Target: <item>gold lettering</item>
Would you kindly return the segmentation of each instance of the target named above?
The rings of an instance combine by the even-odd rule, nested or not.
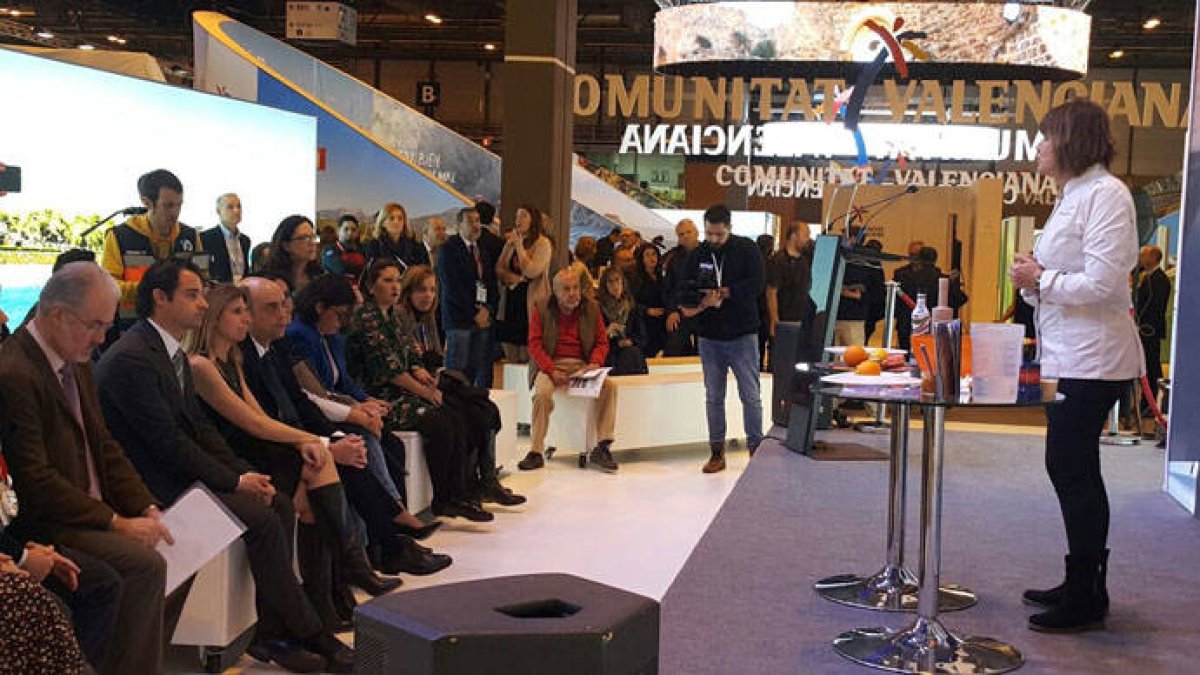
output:
[[[732,80],[732,90],[730,96],[730,113],[735,120],[748,121],[749,116],[749,112],[746,106],[746,81],[740,78]]]
[[[922,122],[927,111],[933,113],[938,123],[944,123],[946,115],[945,101],[940,84],[935,80],[921,80],[922,89],[916,114],[918,123]]]
[[[1139,111],[1137,98],[1131,82],[1114,82],[1114,96],[1107,108],[1110,119],[1120,115],[1125,116],[1132,127],[1141,127],[1141,119]]]
[[[600,86],[596,77],[589,74],[578,74],[575,79],[574,96],[574,111],[576,115],[587,117],[597,113],[601,103]],[[587,89],[587,104],[581,102]]]
[[[977,83],[979,87],[979,111],[978,118],[979,124],[990,125],[1006,124],[1008,117],[1007,110],[1000,112],[994,110],[997,103],[1007,105],[1007,91],[1010,83],[1006,80],[999,81],[981,80]]]
[[[1050,109],[1051,93],[1051,84],[1048,80],[1040,83],[1040,94],[1035,90],[1032,82],[1024,80],[1015,81],[1016,89],[1016,121],[1018,125],[1025,123],[1025,116],[1026,110],[1030,113],[1036,123],[1040,123]]]
[[[952,83],[951,96],[950,123],[958,124],[972,124],[977,122],[982,123],[978,116],[972,117],[967,115],[965,111],[965,105],[966,83],[962,80],[956,80]],[[983,107],[981,102],[980,107],[980,115],[982,115]]]
[[[724,121],[726,117],[727,94],[725,77],[717,78],[715,85],[713,81],[704,77],[691,77],[694,87],[693,103],[695,119],[699,121],[707,120]]]
[[[758,114],[759,121],[766,122],[772,120],[773,110],[773,98],[775,89],[782,87],[782,79],[778,78],[752,78],[750,81],[750,87],[752,91],[757,89],[759,97]]]
[[[1068,100],[1079,97],[1087,97],[1088,93],[1087,86],[1081,82],[1075,81],[1071,81],[1060,84],[1055,90],[1052,103],[1052,107],[1057,107],[1067,102]]]
[[[619,74],[610,74],[605,76],[609,91],[607,113],[609,117],[616,117],[619,107],[622,117],[633,117],[636,109],[636,117],[643,118],[648,117],[650,79],[648,75],[639,75],[634,78],[632,87],[626,88],[624,77]]]
[[[673,105],[668,109],[666,101],[667,77],[659,75],[654,77],[653,94],[653,106],[654,114],[664,119],[673,120],[681,115],[683,107],[684,91],[682,77],[669,77],[673,89],[671,100]]]
[[[1089,99],[1102,107],[1105,107],[1105,89],[1107,82],[1100,80],[1092,81],[1089,97]]]
[[[793,113],[799,113],[801,117],[807,120],[814,121],[819,120],[819,111],[814,107],[811,93],[806,80],[800,79],[791,79],[789,83],[789,94],[782,113],[782,120],[788,120]]]
[[[898,83],[894,80],[885,80],[884,85],[891,113],[891,121],[895,123],[900,123],[904,121],[906,110],[913,95],[916,85],[916,81],[910,80],[906,83],[902,95],[899,90]]]
[[[1165,127],[1174,127],[1179,119],[1181,99],[1181,84],[1172,82],[1169,101],[1162,83],[1143,83],[1144,106],[1141,117],[1142,124],[1146,126],[1152,126],[1156,115]]]

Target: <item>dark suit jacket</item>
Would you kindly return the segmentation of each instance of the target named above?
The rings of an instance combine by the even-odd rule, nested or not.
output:
[[[248,386],[266,414],[272,418],[303,429],[316,435],[330,437],[338,428],[327,419],[317,406],[307,397],[300,385],[288,360],[284,346],[270,350],[264,357],[260,357],[252,338],[247,338],[241,345],[244,375]],[[285,420],[279,402],[268,386],[265,377],[268,371],[274,371],[293,406],[299,415],[299,420]]]
[[[204,252],[212,254],[213,259],[209,272],[210,279],[215,282],[232,283],[232,274],[230,258],[221,227],[217,226],[204,231],[200,235],[202,248]],[[239,233],[238,238],[241,245],[243,261],[243,268],[248,275],[250,270],[249,255],[251,244],[249,237],[244,234]]]
[[[315,327],[295,318],[287,330],[287,348],[297,360],[302,359],[306,361],[313,372],[328,391],[346,395],[360,402],[367,400],[369,396],[351,376],[346,362],[346,337],[339,332],[328,337],[330,349],[340,375],[335,382],[333,370],[326,352],[321,343],[322,337]]]
[[[241,474],[252,471],[250,465],[236,455],[206,417],[197,399],[189,368],[185,370],[185,386],[182,392],[162,338],[146,320],[140,320],[105,352],[97,367],[100,398],[109,427],[145,480],[150,489],[163,503],[170,504],[194,482],[200,481],[215,492],[234,492]]]
[[[475,327],[474,320],[476,312],[476,281],[482,281],[486,284],[485,278],[478,273],[474,259],[462,237],[456,234],[448,239],[439,252],[437,270],[441,309],[442,326],[446,329],[470,329]],[[480,263],[483,270],[490,268],[494,271],[495,259],[489,258],[483,247],[479,246]],[[492,305],[489,291],[488,307]]]
[[[123,517],[135,517],[156,501],[120,446],[110,434],[102,414],[90,363],[74,364],[84,424],[82,429],[76,421],[57,377],[44,353],[27,329],[21,328],[0,352],[0,436],[21,504],[20,514],[13,524],[14,535],[51,542],[64,529],[107,529],[115,512]],[[104,504],[88,496],[88,477],[84,440],[93,455]]]
[[[1160,267],[1142,279],[1135,292],[1135,306],[1140,329],[1144,338],[1163,339],[1167,338],[1166,325],[1166,313],[1172,287],[1170,280]]]
[[[498,277],[496,273],[495,264],[499,258],[504,246],[504,240],[485,227],[481,232],[478,242],[483,258],[484,266],[484,282],[488,290],[490,312],[494,317],[498,308],[499,300],[499,286]]]

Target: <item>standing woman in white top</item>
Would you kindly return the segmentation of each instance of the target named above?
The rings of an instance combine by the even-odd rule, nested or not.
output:
[[[1129,275],[1139,259],[1133,200],[1127,187],[1107,171],[1115,153],[1106,111],[1090,101],[1076,99],[1049,112],[1040,125],[1044,139],[1038,146],[1037,165],[1040,172],[1054,177],[1061,187],[1061,196],[1032,254],[1018,254],[1010,272],[1013,283],[1036,309],[1042,377],[1058,379],[1058,391],[1066,397],[1062,404],[1047,406],[1046,467],[1059,501],[1067,535],[1066,580],[1056,588],[1025,591],[1024,602],[1048,610],[1030,617],[1029,628],[1044,632],[1078,632],[1101,627],[1109,605],[1106,584],[1109,506],[1100,466],[1099,439],[1105,420],[1115,403],[1144,372],[1144,361],[1131,310]]]

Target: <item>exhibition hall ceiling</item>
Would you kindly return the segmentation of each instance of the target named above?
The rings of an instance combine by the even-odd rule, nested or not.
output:
[[[286,1],[280,0],[191,1],[187,0],[0,0],[0,41],[17,42],[23,25],[31,35],[28,42],[51,42],[35,34],[51,35],[57,46],[87,43],[97,47],[146,51],[170,63],[185,65],[191,60],[191,11],[216,10],[278,37],[284,37]],[[505,0],[361,0],[351,3],[359,13],[357,45],[306,41],[297,46],[326,60],[371,59],[503,60]],[[1064,0],[1043,3],[1085,7],[1093,18],[1090,67],[1184,68],[1191,62],[1194,3],[1190,0]],[[653,20],[659,4],[679,4],[671,0],[577,0],[579,23],[577,63],[582,67],[647,65],[652,62],[654,39]],[[1149,19],[1160,21],[1152,28],[1146,28]]]

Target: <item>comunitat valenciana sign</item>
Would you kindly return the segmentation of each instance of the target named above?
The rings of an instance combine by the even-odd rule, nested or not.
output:
[[[1086,71],[1090,17],[1073,9],[1011,3],[710,2],[667,7],[656,16],[655,68],[664,75],[576,75],[574,106],[577,116],[601,115],[627,120],[619,152],[735,159],[716,171],[719,184],[746,186],[751,195],[819,198],[826,182],[867,181],[922,185],[967,185],[984,176],[1003,179],[1007,202],[1048,203],[1058,196],[1054,181],[1027,171],[1003,172],[910,169],[908,161],[1031,162],[1035,154],[1037,125],[1051,108],[1080,95],[1104,104],[1110,115],[1135,127],[1185,128],[1186,104],[1180,83],[1074,81]],[[786,166],[788,157],[803,161],[803,166]],[[752,164],[755,158],[769,159],[764,166]]]
[[[591,74],[576,75],[574,109],[578,116],[600,115],[627,120],[618,152],[742,159],[716,169],[717,183],[748,188],[750,196],[820,198],[825,183],[860,181],[921,185],[970,185],[980,178],[1000,178],[1005,184],[1005,203],[1051,204],[1058,196],[1053,180],[1029,171],[996,172],[947,168],[924,171],[908,167],[910,161],[1031,163],[1036,155],[1037,127],[1049,110],[1076,96],[1088,97],[1104,106],[1112,118],[1136,127],[1183,129],[1188,125],[1187,102],[1180,83],[1113,81],[1036,82],[1020,80],[956,80],[946,85],[936,80],[885,81],[874,88],[879,105],[862,110],[859,117],[868,119],[851,131],[842,122],[838,99],[845,99],[851,84],[842,79],[724,78],[607,75],[602,82]],[[812,166],[816,162],[840,159],[850,166]],[[805,161],[803,166],[779,166],[784,157]],[[754,158],[770,159],[770,165],[753,165]]]

